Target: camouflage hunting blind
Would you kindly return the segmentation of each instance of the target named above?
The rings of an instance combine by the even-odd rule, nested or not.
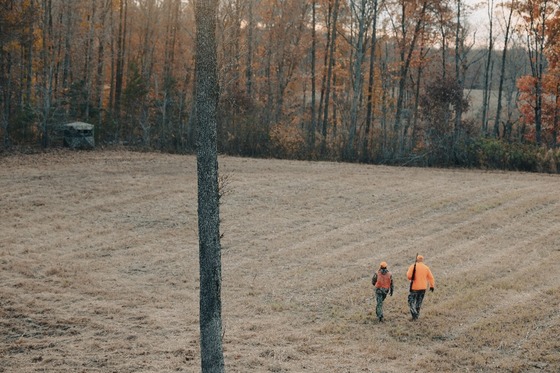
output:
[[[64,125],[64,145],[72,149],[90,149],[94,148],[95,144],[94,135],[94,125],[82,122],[72,122]]]

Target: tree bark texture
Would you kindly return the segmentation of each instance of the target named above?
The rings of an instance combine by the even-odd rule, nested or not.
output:
[[[222,331],[221,310],[221,254],[219,224],[219,202],[217,148],[217,109],[219,94],[218,85],[216,39],[216,15],[218,4],[217,0],[196,1],[195,19],[196,23],[196,98],[195,102],[198,134],[197,155],[199,251],[200,277],[200,315],[201,367],[203,373],[224,372],[224,362],[221,335]]]

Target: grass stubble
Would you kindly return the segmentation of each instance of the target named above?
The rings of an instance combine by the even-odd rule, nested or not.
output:
[[[555,372],[560,370],[560,271],[560,195],[558,175],[408,168],[221,157],[219,165],[229,184],[222,206],[223,339],[228,372]],[[0,372],[199,372],[198,319],[198,250],[196,226],[196,164],[195,157],[120,151],[97,151],[0,157]],[[418,252],[424,255],[436,278],[436,292],[427,293],[419,322],[410,322],[406,304],[408,285],[404,274]],[[395,293],[385,304],[386,323],[377,323],[370,276],[381,260],[387,261],[396,281]]]

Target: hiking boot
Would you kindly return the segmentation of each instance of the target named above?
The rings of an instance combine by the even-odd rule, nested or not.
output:
[[[383,316],[379,317],[379,321],[381,324],[384,320],[384,319]]]

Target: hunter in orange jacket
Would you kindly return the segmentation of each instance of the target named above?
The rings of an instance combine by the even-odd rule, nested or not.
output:
[[[416,263],[410,266],[407,272],[407,277],[410,282],[411,280],[410,292],[408,298],[409,307],[412,317],[412,321],[417,320],[419,316],[422,303],[428,284],[430,287],[430,291],[434,292],[435,285],[435,281],[432,273],[429,267],[423,263],[425,257],[418,255],[416,259]]]
[[[383,313],[383,303],[388,293],[392,297],[394,288],[393,284],[393,280],[391,272],[387,268],[387,262],[381,262],[379,270],[373,274],[372,281],[373,286],[374,284],[377,305],[376,308],[376,314],[380,322],[383,322],[384,318]]]
[[[435,288],[435,281],[432,273],[429,267],[423,263],[424,259],[422,255],[417,256],[416,269],[415,275],[413,280],[412,276],[414,269],[414,264],[410,266],[407,272],[407,277],[409,281],[413,281],[412,283],[411,290],[426,290],[429,282],[430,288]]]

